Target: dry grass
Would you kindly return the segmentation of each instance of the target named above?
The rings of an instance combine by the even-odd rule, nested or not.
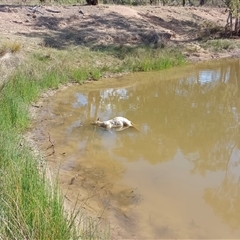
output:
[[[9,52],[11,53],[15,53],[19,52],[21,48],[21,44],[19,42],[15,41],[11,42],[10,40],[9,42],[5,42],[0,45],[0,57],[4,55]]]
[[[0,42],[0,77],[1,75],[0,82],[0,89],[1,87],[1,86],[12,74],[16,68],[24,62],[24,59],[25,57],[22,51],[22,44],[18,41],[8,41],[5,39],[1,39]]]

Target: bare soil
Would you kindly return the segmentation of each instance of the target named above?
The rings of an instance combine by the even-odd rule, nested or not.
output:
[[[26,48],[30,51],[34,51],[34,46],[40,45],[59,49],[63,49],[70,45],[85,46],[96,50],[102,47],[117,46],[121,45],[150,46],[156,47],[174,45],[187,47],[189,51],[185,52],[190,61],[200,61],[215,58],[238,56],[238,52],[221,51],[217,53],[210,50],[203,49],[200,45],[198,40],[202,37],[215,38],[219,37],[219,30],[225,27],[228,13],[225,8],[187,7],[159,6],[131,6],[109,5],[87,6],[89,5],[61,6],[24,6],[0,5],[0,21],[1,25],[0,32],[2,39],[19,40],[25,43]],[[215,28],[214,35],[211,29]]]

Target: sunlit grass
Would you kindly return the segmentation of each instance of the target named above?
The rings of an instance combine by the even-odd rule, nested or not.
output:
[[[33,55],[33,61],[38,63],[37,68],[30,66],[29,68],[41,73],[41,69],[44,68],[48,69],[43,75],[47,75],[46,80],[48,77],[50,82],[56,81],[56,84],[66,82],[64,81],[82,82],[88,79],[98,80],[108,72],[112,72],[116,73],[125,72],[146,71],[159,70],[175,66],[183,65],[186,61],[180,51],[175,48],[164,48],[134,47],[124,46],[114,47],[108,46],[110,47],[104,47],[97,49],[91,50],[87,48],[79,47],[71,47],[67,50],[60,50],[45,48],[41,49],[41,52],[38,52]],[[61,79],[57,80],[56,78],[62,77],[62,75],[66,75]]]
[[[219,52],[223,51],[232,50],[236,49],[240,47],[240,43],[235,40],[227,39],[213,39],[215,40],[210,40],[206,41],[203,45],[204,48],[209,49],[215,52]]]
[[[70,74],[70,79],[71,77],[72,81],[82,83],[82,82],[90,77],[90,73],[88,69],[81,68],[83,69],[76,69],[72,70]]]
[[[148,50],[147,52],[135,54],[129,57],[126,57],[125,63],[125,67],[134,72],[139,71],[144,71],[144,72],[156,70],[161,70],[166,69],[171,67],[183,65],[185,62],[185,60],[183,56],[180,52],[176,51],[158,51]]]
[[[0,139],[1,149],[0,147],[1,160],[0,164],[1,170],[0,181],[1,179],[0,212],[0,222],[1,220],[0,233],[1,239],[77,239],[108,239],[108,228],[102,230],[99,225],[99,221],[86,216],[78,210],[72,212],[67,215],[64,211],[63,202],[63,198],[58,189],[57,182],[51,182],[48,176],[45,168],[40,166],[39,161],[32,153],[24,140],[16,132],[0,132]]]
[[[70,236],[74,237],[72,229],[68,227],[69,223],[64,215],[62,199],[56,186],[52,186],[46,180],[46,176],[40,175],[38,163],[25,144],[16,133],[11,132],[1,132],[0,139],[1,148],[0,152],[2,157],[1,164],[1,198],[0,203],[1,213],[0,217],[1,225],[1,236],[5,239],[69,239]]]
[[[40,84],[41,88],[45,90],[50,89],[54,89],[58,88],[59,84],[63,84],[67,82],[67,74],[63,73],[65,72],[56,71],[58,70],[53,70],[53,71],[45,73],[43,73],[42,77],[39,82],[40,82]]]

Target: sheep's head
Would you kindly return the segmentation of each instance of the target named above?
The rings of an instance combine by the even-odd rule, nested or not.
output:
[[[102,122],[100,122],[100,118],[96,118],[98,119],[90,124],[93,125],[98,125]]]

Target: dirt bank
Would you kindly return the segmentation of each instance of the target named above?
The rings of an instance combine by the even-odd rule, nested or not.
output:
[[[214,38],[219,37],[219,30],[225,26],[228,12],[223,8],[187,7],[153,6],[130,6],[108,5],[88,6],[84,5],[74,6],[40,6],[36,7],[28,6],[22,6],[0,5],[0,21],[1,25],[0,34],[3,36],[2,41],[7,40],[19,40],[24,46],[22,51],[32,51],[40,45],[59,49],[63,49],[70,45],[82,46],[86,46],[92,49],[97,49],[103,46],[122,45],[133,45],[137,46],[142,45],[158,47],[161,46],[176,45],[180,47],[185,46],[184,52],[190,61],[208,60],[213,58],[228,57],[239,54],[235,49],[229,50],[221,50],[217,52],[207,49],[202,48],[199,39],[203,37]]]

